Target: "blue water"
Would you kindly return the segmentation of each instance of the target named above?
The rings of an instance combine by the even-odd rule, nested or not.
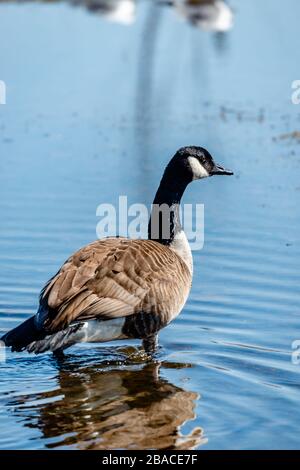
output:
[[[298,0],[232,0],[230,4],[234,12],[234,26],[229,32],[219,34],[198,29],[177,14],[174,8],[143,0],[136,3],[135,21],[128,26],[114,22],[81,6],[64,3],[0,3],[0,77],[7,85],[6,105],[0,105],[0,331],[5,332],[36,312],[39,289],[73,251],[96,238],[96,208],[101,202],[116,204],[120,195],[127,195],[129,201],[150,204],[165,164],[178,147],[192,144],[206,146],[217,161],[234,170],[236,176],[197,182],[188,188],[183,202],[205,204],[205,242],[203,250],[194,252],[194,279],[190,298],[178,319],[160,334],[161,349],[155,363],[146,363],[137,351],[138,343],[72,347],[63,363],[48,355],[8,354],[0,366],[0,449],[78,448],[106,448],[299,449],[300,395],[300,365],[292,363],[292,343],[300,338],[299,291],[300,171],[300,105],[291,104],[292,82],[300,78],[299,18],[300,6]]]

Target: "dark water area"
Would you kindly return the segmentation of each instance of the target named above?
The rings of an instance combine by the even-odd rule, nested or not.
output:
[[[150,205],[165,164],[178,147],[185,145],[205,145],[218,161],[236,172],[234,177],[209,179],[193,184],[185,193],[184,202],[205,204],[205,242],[202,250],[194,251],[194,276],[191,294],[180,316],[159,335],[161,348],[155,362],[150,362],[138,351],[139,342],[81,345],[71,348],[63,362],[47,354],[39,356],[6,352],[6,361],[0,362],[0,449],[101,449],[106,448],[299,449],[300,395],[300,364],[293,362],[293,343],[300,339],[300,245],[300,105],[292,104],[292,82],[300,78],[299,18],[300,4],[297,0],[230,0],[234,25],[223,33],[196,21],[178,7],[149,0],[127,1],[116,17],[97,2],[0,2],[0,77],[7,85],[6,105],[0,105],[0,333],[7,331],[36,312],[39,290],[73,251],[96,238],[96,207],[101,203],[117,204],[119,195],[127,195],[130,204],[136,202]]]

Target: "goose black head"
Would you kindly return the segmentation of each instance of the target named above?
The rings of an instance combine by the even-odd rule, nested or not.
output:
[[[168,166],[172,173],[176,173],[177,177],[182,178],[189,182],[195,180],[217,175],[233,175],[232,171],[226,169],[220,165],[215,163],[210,153],[204,148],[196,146],[191,146],[185,147],[179,149],[171,160]]]

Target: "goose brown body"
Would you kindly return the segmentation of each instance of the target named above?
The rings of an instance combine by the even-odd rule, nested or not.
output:
[[[152,240],[131,240],[124,238],[107,238],[90,244],[82,248],[69,258],[54,277],[49,282],[42,291],[40,301],[40,310],[37,316],[37,321],[42,324],[49,333],[53,333],[65,328],[73,322],[92,319],[107,320],[122,317],[137,316],[138,314],[151,315],[158,325],[165,326],[180,312],[188,296],[191,285],[192,277],[189,267],[185,262],[175,251]],[[134,330],[134,317],[131,321]],[[176,282],[174,282],[174,273],[176,273]],[[132,331],[133,337],[137,335]],[[142,336],[148,336],[146,332]],[[126,333],[130,335],[130,330]]]

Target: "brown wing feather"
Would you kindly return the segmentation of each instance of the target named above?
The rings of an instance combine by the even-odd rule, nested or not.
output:
[[[51,331],[55,331],[65,328],[71,321],[92,318],[107,319],[131,315],[141,311],[154,313],[165,316],[167,321],[172,319],[184,303],[190,288],[191,276],[187,267],[178,255],[170,249],[155,242],[147,240],[130,240],[123,238],[107,238],[88,245],[77,252],[67,260],[55,277],[51,280],[42,293],[41,302],[47,304],[48,314],[44,326]],[[174,282],[174,273],[176,273],[176,282]]]

